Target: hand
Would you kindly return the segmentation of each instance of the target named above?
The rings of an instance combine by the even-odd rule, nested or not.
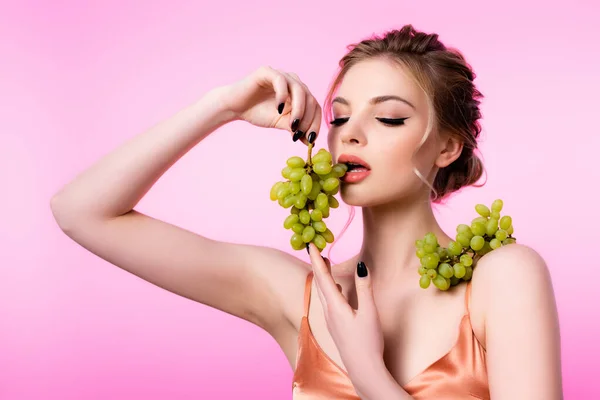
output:
[[[219,92],[222,102],[228,110],[232,112],[236,119],[244,120],[256,126],[286,130],[290,132],[295,140],[299,139],[306,144],[309,135],[313,132],[314,141],[318,135],[320,128],[322,116],[322,111],[320,106],[305,84],[293,73],[287,73],[268,67],[261,67],[243,79],[233,84],[220,88]]]
[[[370,276],[361,277],[355,273],[356,286],[358,301],[358,310],[353,309],[339,290],[331,274],[329,262],[322,258],[318,249],[314,244],[310,242],[309,251],[317,289],[323,308],[327,327],[337,347],[343,362],[356,389],[366,388],[371,377],[369,371],[381,371],[381,367],[384,366],[383,359],[384,341],[377,310],[374,300]],[[357,272],[368,272],[363,263],[364,268],[357,268]]]

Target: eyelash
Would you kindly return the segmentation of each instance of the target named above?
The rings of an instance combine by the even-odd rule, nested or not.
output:
[[[404,121],[409,118],[400,118],[396,119],[384,118],[375,118],[379,121],[386,125],[393,126],[397,126],[404,125]],[[337,118],[331,121],[331,125],[336,126],[340,126],[342,125],[350,119],[348,118]]]

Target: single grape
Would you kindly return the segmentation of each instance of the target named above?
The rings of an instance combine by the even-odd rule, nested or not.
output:
[[[436,253],[431,253],[427,254],[421,259],[424,266],[429,269],[433,269],[436,268],[440,260],[439,255]]]
[[[295,223],[292,227],[292,231],[296,233],[301,235],[302,234],[305,227],[306,226],[301,223]]]
[[[332,173],[334,177],[339,178],[346,174],[347,167],[345,164],[337,164],[332,167]]]
[[[320,151],[312,157],[312,161],[314,164],[319,163],[331,163],[332,159],[331,155],[329,152],[325,151]]]
[[[493,236],[498,229],[498,220],[493,218],[490,218],[486,225],[486,234],[489,236]]]
[[[299,214],[301,210],[297,208],[294,206],[289,210],[291,210],[291,214],[295,214],[297,215]]]
[[[496,249],[502,246],[502,241],[496,238],[495,238],[490,241],[490,246],[492,249]]]
[[[297,156],[293,156],[288,159],[286,163],[290,168],[300,168],[305,166],[305,162],[302,158]]]
[[[456,240],[457,242],[464,247],[469,247],[471,239],[474,236],[463,233],[459,233],[458,235],[457,233]]]
[[[508,235],[512,235],[514,232],[514,228],[512,224],[511,225],[506,231]]]
[[[492,211],[490,217],[495,219],[500,220],[501,216],[500,212],[496,211]]]
[[[339,203],[337,199],[335,197],[331,196],[330,195],[328,200],[330,208],[334,208],[334,209],[339,207]]]
[[[488,207],[483,204],[477,204],[475,207],[476,212],[480,215],[485,218],[488,218],[490,215],[490,211]]]
[[[450,285],[450,280],[446,278],[441,275],[437,275],[433,280],[434,285],[439,289],[444,291],[449,289]]]
[[[330,209],[328,204],[323,210],[322,208],[323,218],[328,218],[330,214]]]
[[[473,265],[473,259],[470,254],[465,254],[460,257],[460,263],[467,267],[469,267]]]
[[[276,201],[277,199],[277,193],[283,184],[283,182],[276,182],[272,187],[270,191],[270,198],[272,201]]]
[[[500,221],[500,228],[508,231],[509,229],[512,225],[512,219],[510,216],[506,215],[502,217]]]
[[[312,187],[310,192],[307,196],[310,200],[314,201],[321,192],[321,186],[319,182],[313,180]]]
[[[310,213],[305,209],[304,209],[300,211],[299,215],[299,219],[301,223],[305,225],[309,224],[310,220],[311,220]]]
[[[427,253],[423,248],[419,248],[416,250],[416,254],[419,259],[423,258]]]
[[[480,216],[473,219],[471,225],[474,223],[483,223],[485,226],[486,222],[487,224],[488,218],[485,218]]]
[[[283,183],[279,188],[277,192],[277,199],[281,201],[285,198],[291,193],[291,189],[289,183],[285,182],[287,183]]]
[[[501,241],[505,240],[508,236],[508,235],[507,231],[500,229],[495,233],[495,238]]]
[[[327,243],[333,243],[334,241],[334,236],[332,232],[328,229],[327,229],[319,234],[325,239]]]
[[[282,207],[287,208],[288,208],[295,204],[296,198],[297,197],[292,194],[286,196],[281,203]]]
[[[472,235],[471,228],[469,225],[463,224],[459,224],[457,227],[457,233],[464,233],[468,235]]]
[[[337,178],[333,177],[325,180],[322,187],[323,187],[324,190],[328,191],[332,191],[339,186],[340,181]]]
[[[332,167],[329,163],[321,162],[319,163],[313,164],[313,170],[319,175],[325,175],[330,173],[332,169]]]
[[[446,278],[450,278],[454,275],[454,271],[452,266],[450,264],[446,263],[442,263],[441,265],[440,263],[438,270],[440,275],[444,276]]]
[[[424,238],[424,242],[427,244],[435,245],[437,248],[438,242],[436,235],[432,232],[430,232],[426,234]]]
[[[315,205],[317,209],[325,210],[325,208],[327,208],[329,204],[327,203],[329,203],[327,195],[324,193],[320,193],[317,197],[315,201]]]
[[[322,221],[316,221],[318,222],[313,222],[312,225],[315,230],[320,233],[324,232],[328,229],[327,228],[326,224]]]
[[[286,167],[282,169],[281,174],[285,179],[289,179],[290,177],[290,173],[291,173],[293,169],[291,167],[287,166]]]
[[[326,246],[327,243],[323,236],[317,233],[313,239],[313,243],[320,249],[318,250],[323,250]]]
[[[453,276],[450,278],[451,286],[455,286],[459,284],[457,283],[460,283],[460,279],[455,276]]]
[[[455,263],[453,267],[454,275],[455,277],[459,279],[464,277],[466,273],[466,267],[461,263]]]
[[[482,222],[478,221],[479,222],[473,222],[471,226],[472,233],[476,236],[481,236],[485,235],[486,231],[486,226],[487,225]]]
[[[294,233],[291,238],[290,242],[294,250],[299,250],[305,247],[305,244],[302,238],[302,235],[298,234],[299,233]]]
[[[426,289],[430,286],[431,281],[430,277],[426,274],[425,274],[421,276],[419,283],[421,288]]]
[[[492,207],[492,211],[497,211],[498,213],[502,211],[503,205],[503,201],[500,199],[496,199],[492,204],[491,209]]]
[[[513,244],[517,242],[516,241],[514,238],[509,238],[505,239],[502,243],[505,245]]]
[[[428,269],[423,266],[420,266],[418,270],[418,272],[420,275],[427,274]]]
[[[473,273],[473,269],[471,267],[467,267],[466,270],[465,275],[462,279],[466,281],[467,281],[471,280]]]
[[[425,244],[423,247],[423,248],[426,252],[427,253],[432,253],[436,252],[437,247],[438,246],[430,243],[425,243]]]
[[[302,238],[305,243],[308,243],[312,241],[315,236],[316,233],[314,228],[310,226],[306,226],[303,231],[302,236]]]
[[[298,193],[296,196],[294,204],[297,208],[302,209],[305,207],[307,200],[307,196],[303,193]]]
[[[477,251],[480,250],[484,247],[485,241],[483,237],[478,235],[476,236],[475,236],[471,239],[470,246],[473,250]]]
[[[303,168],[294,168],[289,174],[289,180],[293,182],[297,182],[301,181],[302,177],[306,174],[306,170]]]
[[[427,274],[429,277],[433,279],[436,278],[437,274],[437,273],[436,269],[428,269]]]
[[[448,250],[440,246],[436,249],[436,251],[440,257],[440,260],[443,260],[447,258],[448,256]]]
[[[313,183],[313,181],[310,175],[304,175],[301,180],[301,188],[303,193],[308,196],[311,192]]]
[[[312,211],[310,215],[310,219],[313,221],[321,221],[323,217],[322,211],[318,209],[316,209]]]
[[[297,223],[299,219],[298,215],[294,214],[290,214],[284,221],[284,228],[287,229],[291,229],[293,225]]]
[[[415,246],[418,248],[422,248],[424,245],[424,241],[425,240],[419,239],[415,241]]]
[[[455,241],[451,241],[449,244],[448,249],[449,254],[455,256],[457,256],[461,254],[463,249],[461,244]]]

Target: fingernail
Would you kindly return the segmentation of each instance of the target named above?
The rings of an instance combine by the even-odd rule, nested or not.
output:
[[[367,270],[365,263],[361,261],[359,261],[357,265],[357,275],[361,278],[366,277],[368,273]]]
[[[282,113],[284,109],[284,103],[280,103],[282,104],[279,104],[278,109],[278,113],[281,114],[282,114]]]
[[[313,144],[316,138],[316,132],[312,131],[314,132],[312,132],[308,135],[308,139],[309,143]]]
[[[298,128],[300,120],[299,119],[295,119],[292,124],[291,127],[291,131],[296,132]]]
[[[292,138],[294,142],[295,142],[301,138],[303,135],[304,137],[304,132],[303,132],[299,130],[297,131],[296,131]]]
[[[310,256],[310,248],[308,243],[307,242],[306,247],[307,252]]]

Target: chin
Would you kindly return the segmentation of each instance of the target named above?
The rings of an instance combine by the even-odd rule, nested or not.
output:
[[[415,194],[411,187],[406,187],[406,184],[399,187],[394,187],[390,185],[379,184],[375,182],[368,182],[366,180],[357,184],[342,183],[340,190],[340,196],[344,203],[352,206],[361,207],[373,207],[400,202],[404,199],[413,197]]]

